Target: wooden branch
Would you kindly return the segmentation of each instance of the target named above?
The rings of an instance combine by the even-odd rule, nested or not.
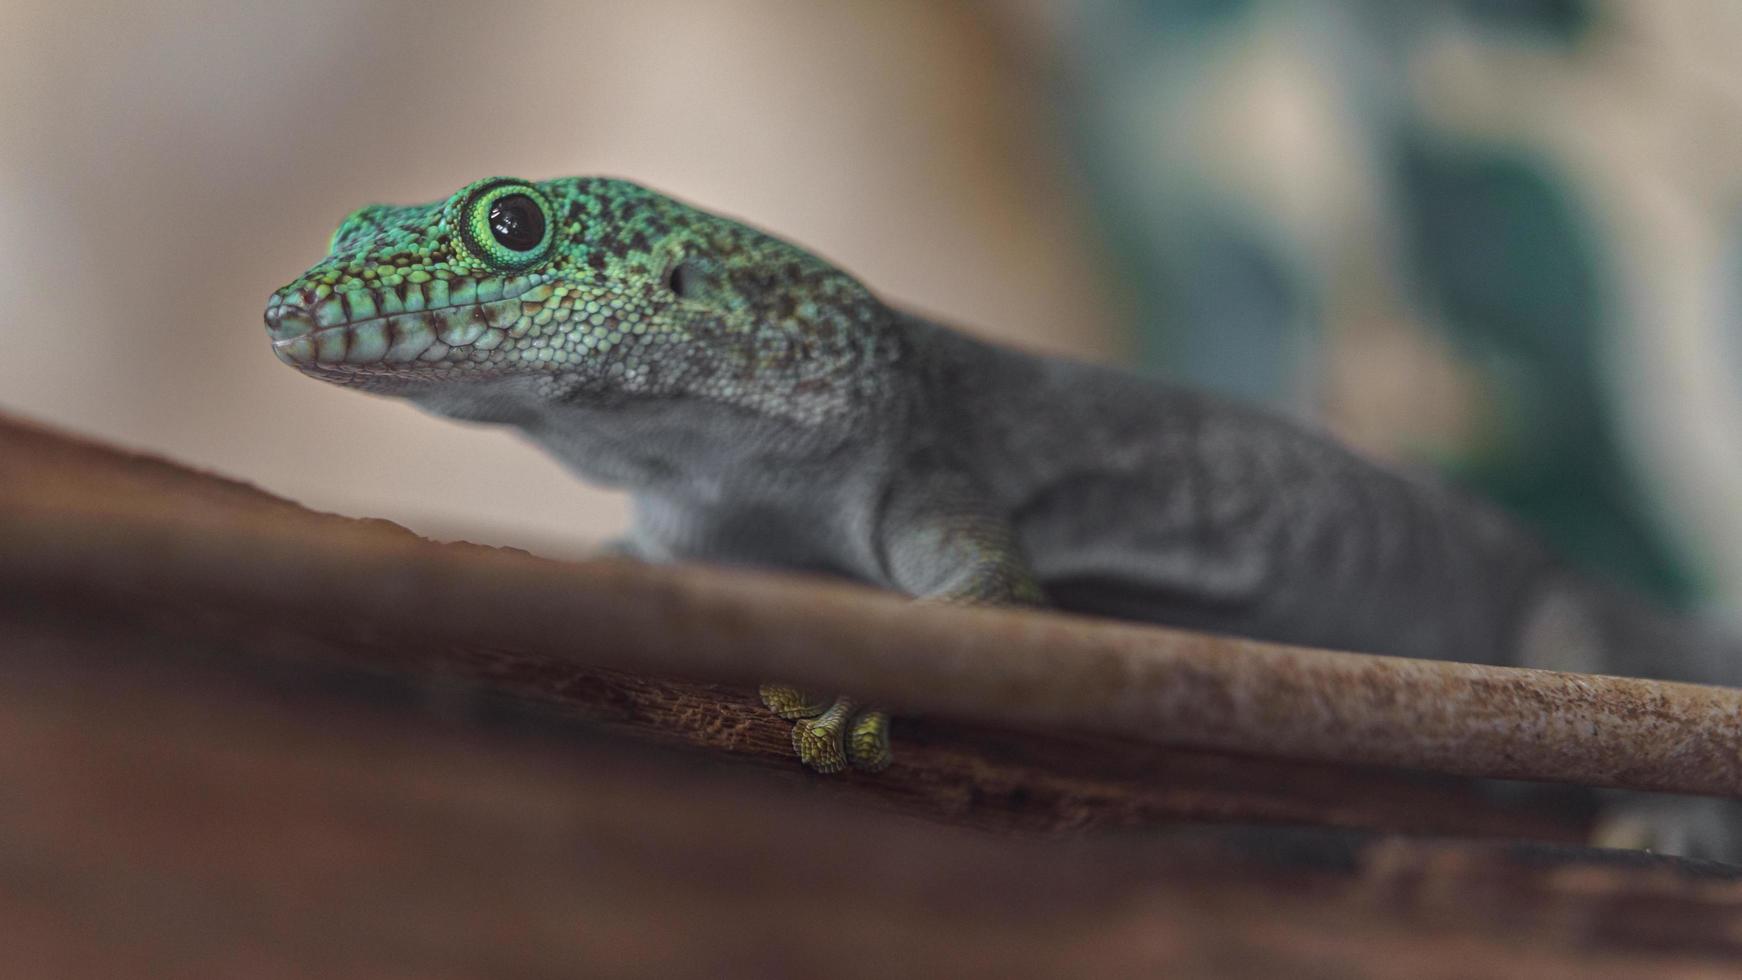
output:
[[[724,570],[656,567],[613,561],[565,565],[502,550],[432,544],[381,522],[352,522],[314,515],[249,488],[14,425],[0,430],[0,585],[21,594],[66,595],[137,608],[187,599],[341,640],[365,636],[383,648],[511,651],[515,657],[745,686],[770,677],[850,692],[920,713],[1003,727],[1084,734],[1277,759],[1742,796],[1742,691],[1689,685],[1344,654],[1030,612],[923,607],[862,589]]]
[[[1363,739],[1421,713],[1412,745],[1387,756],[1451,770],[1495,771],[1494,751],[1540,777],[1630,779],[1666,750],[1657,743],[1603,762],[1575,738],[1533,747],[1528,736],[1599,710],[1658,712],[1619,719],[1592,743],[1607,753],[1625,731],[1659,740],[1700,729],[1689,708],[1725,709],[1732,692],[1437,664],[1415,674],[1391,662],[1043,616],[924,611],[861,591],[718,571],[559,564],[492,549],[428,544],[391,525],[319,516],[240,485],[16,425],[0,424],[0,939],[8,975],[147,976],[860,975],[1503,975],[1590,977],[1712,975],[1742,953],[1731,923],[1742,902],[1742,872],[1697,863],[1540,845],[1409,840],[1345,828],[1576,840],[1585,832],[1582,812],[1490,800],[1457,779],[1373,767]],[[790,758],[786,726],[760,709],[745,684],[766,675],[820,681],[932,710],[897,718],[897,764],[881,776],[814,777]],[[1321,740],[1239,753],[1194,744],[1241,747],[1319,723]],[[1507,695],[1496,707],[1459,702],[1484,691]],[[1724,728],[1694,744],[1692,759],[1729,736]],[[1443,758],[1457,745],[1477,751],[1473,764]],[[1350,706],[1304,704],[1338,693]]]
[[[492,723],[470,707],[432,714],[410,674],[368,685],[335,682],[299,656],[270,667],[257,657],[178,649],[178,638],[147,632],[130,646],[124,623],[19,624],[15,607],[0,617],[0,940],[8,976],[154,977],[895,976],[1491,976],[1609,978],[1725,975],[1742,951],[1734,923],[1742,892],[1737,872],[1639,855],[1374,837],[1322,831],[1178,830],[1060,843],[976,833],[883,816],[805,791],[830,783],[696,765],[697,758],[511,714]]]
[[[53,613],[54,603],[0,604],[0,621],[62,637],[85,637],[98,648],[130,649],[158,661],[248,663],[241,651],[269,655],[272,662],[308,662],[416,679],[432,701],[463,713],[482,710],[491,694],[538,706],[558,717],[643,742],[709,752],[726,760],[788,775],[811,791],[923,817],[987,830],[1056,835],[1106,828],[1149,826],[1183,820],[1320,824],[1338,827],[1575,842],[1587,838],[1590,801],[1545,795],[1502,802],[1461,780],[1370,768],[1307,763],[1153,745],[1124,739],[1015,730],[920,716],[896,719],[897,762],[883,773],[819,777],[800,766],[790,747],[790,724],[772,716],[746,688],[599,668],[492,647],[447,643],[406,645],[358,636],[344,638],[211,605],[161,596],[146,606],[81,601],[71,612]]]

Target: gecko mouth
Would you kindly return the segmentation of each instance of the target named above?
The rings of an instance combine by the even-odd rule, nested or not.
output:
[[[523,314],[518,299],[438,311],[377,317],[350,323],[313,328],[302,333],[273,338],[272,347],[280,359],[297,366],[314,365],[326,366],[412,363],[416,361],[436,362],[446,359],[455,351],[496,349],[507,336],[507,330]],[[290,309],[277,322],[296,319],[302,312]]]
[[[355,289],[318,297],[312,289],[281,290],[269,299],[264,319],[277,357],[298,368],[437,363],[493,350],[517,331],[552,293],[544,277],[524,276],[503,280],[434,280],[419,284],[401,283],[393,287]]]

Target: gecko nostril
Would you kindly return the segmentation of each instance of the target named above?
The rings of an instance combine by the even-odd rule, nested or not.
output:
[[[306,307],[300,306],[280,300],[276,302],[270,301],[264,315],[265,325],[275,340],[283,340],[306,334],[312,331],[315,326],[314,318]]]

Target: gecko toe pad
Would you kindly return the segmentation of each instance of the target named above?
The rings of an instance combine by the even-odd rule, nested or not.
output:
[[[792,735],[792,745],[799,758],[810,768],[820,773],[828,774],[838,772],[845,768],[848,762],[841,723],[837,722],[832,724],[812,719],[801,719],[794,724]]]
[[[892,760],[889,736],[889,716],[883,711],[872,709],[861,713],[853,719],[845,740],[848,759],[854,767],[867,772],[878,772],[886,768]]]

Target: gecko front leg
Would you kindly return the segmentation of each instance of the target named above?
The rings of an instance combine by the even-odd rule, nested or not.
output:
[[[985,605],[1044,605],[1044,597],[1018,548],[1009,523],[985,515],[971,506],[973,494],[957,492],[900,498],[885,516],[883,560],[889,585],[924,602]],[[786,684],[764,684],[760,691],[764,704],[782,718],[794,721],[792,743],[797,756],[814,771],[833,774],[850,765],[863,771],[879,772],[892,762],[888,713],[843,696],[826,701]]]

